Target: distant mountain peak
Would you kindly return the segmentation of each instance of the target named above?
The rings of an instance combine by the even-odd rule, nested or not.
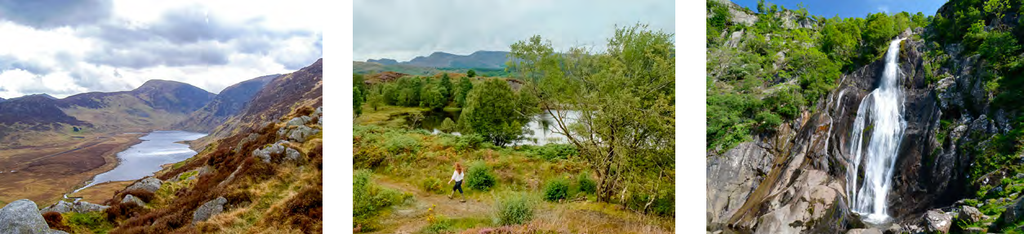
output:
[[[441,51],[434,52],[427,56],[418,56],[407,62],[398,62],[392,59],[383,58],[378,60],[368,58],[367,62],[378,63],[384,65],[406,65],[422,67],[441,68],[489,68],[493,69],[505,67],[508,52],[500,51],[486,51],[480,50],[467,55],[459,55]]]

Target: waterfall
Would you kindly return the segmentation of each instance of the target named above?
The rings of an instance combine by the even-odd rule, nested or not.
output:
[[[852,131],[850,153],[852,167],[848,167],[847,176],[847,193],[850,203],[851,210],[864,216],[866,221],[872,223],[883,223],[888,220],[886,199],[892,184],[891,180],[900,143],[903,137],[906,124],[903,115],[904,96],[900,86],[898,63],[899,46],[903,38],[891,41],[885,57],[885,66],[880,85],[863,99],[859,107]],[[858,173],[863,168],[863,178],[859,178]],[[865,139],[865,131],[869,133]]]

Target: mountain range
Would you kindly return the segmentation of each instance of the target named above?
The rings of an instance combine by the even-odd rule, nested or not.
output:
[[[504,68],[507,58],[508,52],[498,51],[477,51],[469,55],[459,55],[443,52],[435,52],[426,57],[419,56],[409,61],[403,62],[399,62],[393,59],[384,58],[380,59],[370,59],[366,62],[373,63],[377,63],[383,65],[406,65],[419,67],[442,68],[482,68],[493,69]]]

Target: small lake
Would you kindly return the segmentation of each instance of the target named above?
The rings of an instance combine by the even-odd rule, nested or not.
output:
[[[545,145],[551,143],[567,144],[568,140],[565,136],[561,134],[556,121],[547,111],[534,115],[527,124],[524,136],[525,140],[518,141],[514,144],[521,145]],[[458,123],[461,110],[457,111],[426,111],[422,112],[424,119],[415,127],[430,130],[435,134],[440,133],[438,128],[445,118],[449,118]],[[575,119],[581,115],[578,111],[566,111],[568,118],[566,118],[568,124],[576,123]],[[459,135],[456,131],[454,134]]]
[[[161,169],[160,165],[179,162],[194,156],[197,152],[190,149],[189,145],[175,142],[196,140],[208,134],[182,131],[154,131],[140,138],[142,142],[132,146],[121,152],[117,153],[119,164],[114,169],[95,176],[89,184],[76,190],[76,192],[88,187],[106,182],[135,180],[152,175]]]

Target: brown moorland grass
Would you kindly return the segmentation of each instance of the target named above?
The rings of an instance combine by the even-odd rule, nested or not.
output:
[[[156,177],[166,181],[182,173],[208,165],[212,172],[187,181],[166,182],[155,195],[149,209],[123,217],[114,215],[120,226],[110,233],[216,232],[222,230],[275,230],[272,232],[321,233],[322,213],[322,179],[320,170],[322,166],[322,140],[313,139],[304,144],[290,144],[309,158],[294,163],[274,162],[266,163],[250,155],[252,151],[278,141],[277,130],[285,123],[267,124],[259,129],[251,129],[217,141],[192,159],[178,165],[173,165],[158,173]],[[222,195],[228,200],[224,213],[212,217],[209,221],[192,224],[192,216],[197,207]],[[120,199],[133,191],[119,191],[107,203],[117,205]],[[299,108],[283,119],[312,112],[314,108]],[[246,139],[252,132],[256,137]]]
[[[114,168],[118,161],[116,157],[117,153],[139,142],[138,135],[132,134],[98,135],[91,136],[82,142],[71,147],[47,147],[17,150],[10,152],[0,151],[0,169],[5,170],[0,176],[0,196],[0,200],[14,200],[26,198],[34,201],[41,206],[47,206],[56,202],[66,193],[83,184],[94,176]]]

